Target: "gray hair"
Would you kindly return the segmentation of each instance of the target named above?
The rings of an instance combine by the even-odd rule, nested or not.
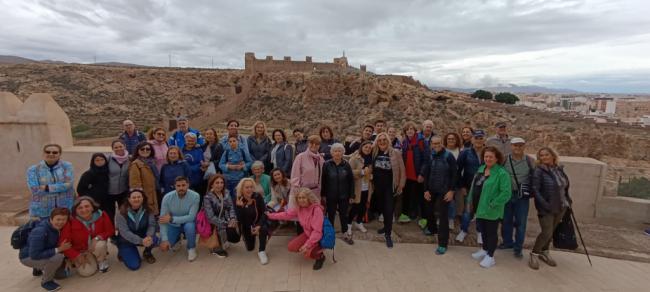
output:
[[[253,162],[251,166],[251,170],[255,168],[260,167],[264,169],[265,166],[263,162],[258,160],[257,160]]]
[[[345,152],[345,148],[343,144],[339,143],[335,143],[330,146],[330,152],[332,152],[337,149],[340,149],[344,151],[342,152]]]
[[[189,132],[185,134],[184,137],[185,138],[192,138],[197,139],[197,135],[191,132]]]

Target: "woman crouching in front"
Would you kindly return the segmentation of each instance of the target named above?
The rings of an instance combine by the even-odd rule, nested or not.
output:
[[[297,193],[296,198],[297,206],[284,212],[274,213],[267,213],[268,218],[272,220],[291,220],[297,218],[304,232],[291,240],[288,245],[289,252],[299,252],[303,254],[305,258],[316,260],[313,267],[314,271],[322,268],[325,258],[319,243],[322,237],[323,223],[324,218],[323,211],[319,198],[308,188],[300,188]]]

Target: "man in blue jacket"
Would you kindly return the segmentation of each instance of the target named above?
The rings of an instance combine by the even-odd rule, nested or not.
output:
[[[486,134],[484,130],[478,129],[473,131],[472,143],[472,147],[462,150],[459,155],[457,160],[458,184],[457,201],[464,202],[472,183],[472,181],[480,165],[483,163],[481,155],[482,150],[485,148],[485,138]],[[461,230],[455,240],[463,242],[468,232],[468,228],[471,220],[471,215],[462,208],[461,212],[462,216],[461,223]],[[478,232],[478,238],[479,244],[482,244],[481,239],[480,232]]]
[[[168,141],[169,146],[177,146],[182,149],[184,149],[185,143],[185,135],[188,133],[192,133],[196,135],[197,139],[196,143],[200,146],[199,147],[204,145],[205,141],[204,137],[201,134],[199,130],[195,129],[189,127],[189,122],[187,117],[183,116],[179,116],[177,119],[177,124],[178,128],[170,137]]]
[[[136,147],[140,142],[146,141],[145,134],[137,130],[135,125],[133,121],[127,119],[123,122],[123,126],[124,132],[119,135],[117,139],[124,141],[127,150],[129,154],[133,155]]]
[[[41,287],[48,291],[57,291],[62,287],[53,280],[56,272],[62,264],[64,259],[63,252],[71,247],[71,242],[64,242],[59,245],[59,238],[60,230],[64,227],[67,222],[70,212],[67,208],[59,208],[53,209],[48,220],[41,220],[30,232],[26,244],[20,249],[19,256],[20,262],[27,267],[32,267],[34,276],[42,275]]]

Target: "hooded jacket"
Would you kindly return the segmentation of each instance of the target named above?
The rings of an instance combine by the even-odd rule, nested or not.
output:
[[[314,203],[307,207],[295,207],[283,212],[269,214],[267,218],[274,220],[282,220],[287,221],[294,220],[297,218],[304,231],[305,234],[308,238],[304,245],[308,248],[311,248],[317,246],[322,237],[323,224],[324,218],[322,206],[318,203]]]
[[[311,189],[315,193],[317,197],[321,198],[321,178],[324,161],[323,157],[318,153],[314,153],[309,150],[299,154],[294,161],[292,168],[291,179],[290,177],[291,188],[289,200],[289,208],[295,207],[295,193],[299,188],[304,187]]]
[[[108,194],[109,184],[108,165],[108,161],[105,155],[101,153],[94,153],[90,161],[90,169],[83,173],[77,186],[77,192],[79,196],[88,196],[92,198],[101,205],[105,201]],[[102,157],[107,162],[101,167],[96,166],[94,163],[95,157]]]

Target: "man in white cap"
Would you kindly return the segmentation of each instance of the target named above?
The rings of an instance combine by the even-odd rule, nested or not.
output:
[[[526,142],[523,138],[513,137],[510,141],[512,147],[512,153],[505,156],[504,167],[510,174],[512,182],[512,199],[505,205],[501,232],[502,236],[502,244],[498,247],[501,249],[513,249],[515,258],[523,258],[522,247],[525,239],[526,229],[529,207],[529,199],[533,196],[531,185],[534,166],[534,162],[532,158],[524,153]],[[516,230],[515,234],[513,239],[513,230]]]

